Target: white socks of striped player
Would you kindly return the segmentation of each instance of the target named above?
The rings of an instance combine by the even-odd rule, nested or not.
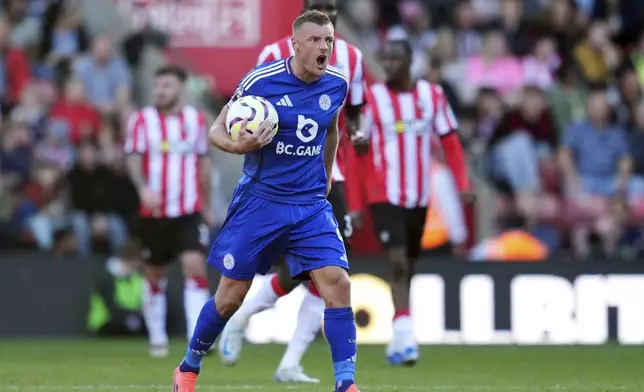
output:
[[[184,283],[184,307],[186,322],[186,334],[188,341],[190,341],[198,320],[200,312],[204,305],[211,297],[206,278],[187,278]]]
[[[151,346],[166,346],[168,343],[168,337],[166,327],[167,303],[165,290],[166,290],[167,281],[164,279],[158,282],[152,283],[146,279],[144,286],[143,299],[143,307],[142,311],[148,332],[149,342]]]
[[[267,309],[272,308],[283,293],[277,293],[273,286],[272,279],[276,279],[277,275],[273,274],[261,284],[260,288],[252,297],[248,297],[242,304],[233,317],[244,322],[241,324],[246,324],[251,316]]]
[[[278,369],[285,369],[299,366],[302,358],[309,345],[314,339],[321,326],[324,315],[325,303],[320,297],[313,294],[307,290],[299,309],[296,328],[292,337],[289,341],[285,352],[279,365]]]

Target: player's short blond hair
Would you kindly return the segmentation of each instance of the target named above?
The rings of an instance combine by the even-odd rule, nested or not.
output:
[[[303,25],[307,23],[313,23],[322,26],[329,24],[332,24],[330,19],[325,13],[315,10],[308,10],[303,13],[295,19],[292,26],[293,34]]]

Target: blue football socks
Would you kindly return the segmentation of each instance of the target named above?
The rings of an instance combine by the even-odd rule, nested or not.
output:
[[[356,339],[356,330],[353,311],[351,307],[343,308],[331,308],[325,310],[324,321],[324,331],[331,350],[331,354],[334,365],[336,383],[346,384],[342,381],[351,381],[355,380],[355,372],[357,348]]]
[[[193,334],[183,361],[180,366],[180,371],[198,373],[200,368],[202,359],[208,352],[211,347],[215,342],[217,338],[224,328],[228,320],[219,314],[214,303],[214,297],[213,297],[205,303],[201,311]]]

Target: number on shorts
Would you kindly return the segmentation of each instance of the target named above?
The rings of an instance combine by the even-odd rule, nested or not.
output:
[[[353,233],[352,220],[350,215],[346,214],[344,215],[345,227],[344,232],[345,238],[349,239],[351,237]]]

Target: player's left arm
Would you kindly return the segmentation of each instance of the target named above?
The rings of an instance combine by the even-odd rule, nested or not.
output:
[[[201,210],[204,221],[210,226],[212,218],[212,212],[210,203],[212,199],[211,197],[212,183],[212,166],[213,164],[209,150],[208,132],[206,123],[207,123],[206,117],[201,114],[199,116],[199,131],[196,148],[198,156],[198,167],[197,165],[199,184],[199,188],[201,199]]]
[[[327,179],[327,197],[330,191],[332,182],[332,172],[337,153],[339,140],[338,119],[338,115],[336,114],[328,127],[326,136],[325,140],[324,153],[324,163]]]
[[[435,109],[434,127],[439,135],[447,163],[453,173],[458,188],[461,193],[465,193],[470,191],[469,177],[467,171],[464,152],[457,132],[458,124],[452,109],[442,89],[437,86],[432,86],[432,94],[436,95],[435,101],[437,105]]]

